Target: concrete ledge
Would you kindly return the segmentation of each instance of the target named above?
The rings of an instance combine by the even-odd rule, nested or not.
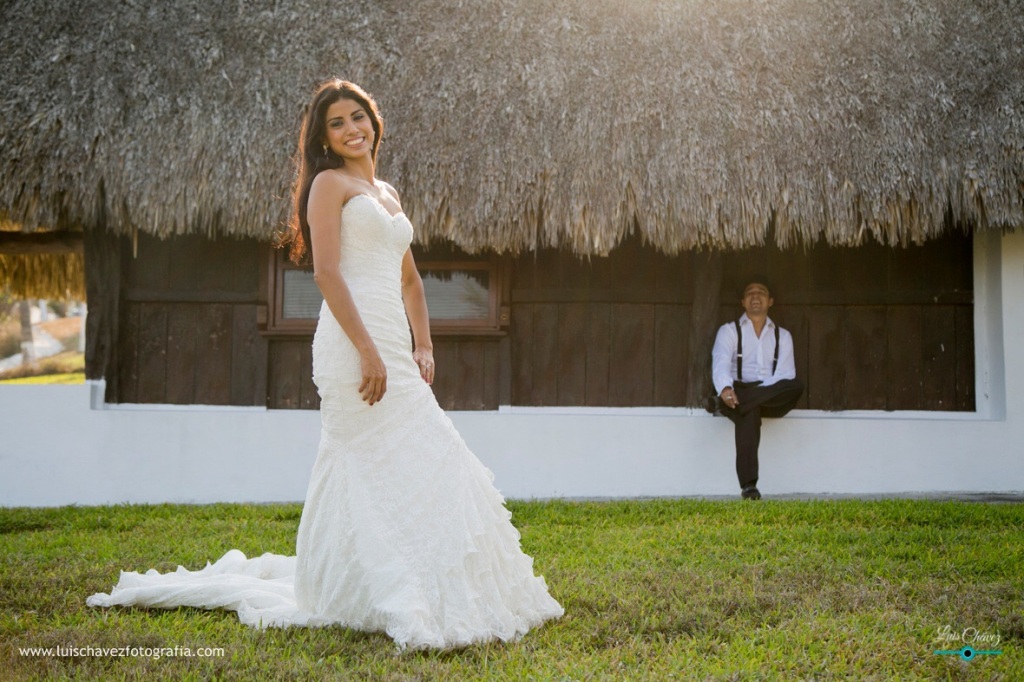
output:
[[[115,409],[91,409],[90,401],[102,388],[101,384],[76,386],[0,386],[0,415],[29,415],[15,420],[6,419],[0,446],[0,506],[134,503],[279,502],[303,500],[319,439],[319,413],[311,411],[269,411],[262,408],[119,406]],[[634,408],[626,410],[505,409],[489,412],[453,412],[451,418],[476,455],[495,473],[497,486],[510,498],[620,498],[702,496],[731,498],[736,495],[732,426],[728,420],[693,411]],[[889,412],[881,419],[817,413],[765,422],[759,488],[770,499],[959,494],[1013,495],[1024,489],[1024,459],[1005,445],[1024,441],[1020,422],[941,416],[901,418]]]

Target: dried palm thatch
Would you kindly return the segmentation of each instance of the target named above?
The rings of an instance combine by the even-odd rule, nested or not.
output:
[[[0,254],[0,281],[2,288],[16,298],[39,298],[55,300],[75,300],[82,301],[86,300],[84,262],[82,254]]]
[[[85,300],[84,258],[81,252],[51,253],[3,253],[2,241],[0,241],[0,289],[18,298],[38,298],[60,300]],[[0,220],[0,238],[5,233],[20,231],[20,226],[9,221]]]
[[[312,0],[112,2],[97,0],[9,0],[0,7],[2,101],[0,107],[0,214],[27,228],[76,224],[127,233],[137,229],[163,236],[190,232],[270,237],[287,219],[292,155],[301,109],[316,82],[333,74],[357,81],[377,96],[388,126],[378,174],[396,185],[423,241],[447,237],[466,249],[520,250],[555,245],[586,253],[605,253],[633,229],[666,253],[699,247],[736,248],[765,242],[858,244],[869,235],[888,244],[922,241],[952,226],[1012,229],[1024,224],[1024,26],[1018,0],[638,0],[316,1]]]

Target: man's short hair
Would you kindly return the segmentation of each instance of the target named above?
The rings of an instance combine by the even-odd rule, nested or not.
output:
[[[774,298],[774,287],[766,276],[762,274],[754,274],[747,278],[743,283],[739,291],[739,299],[743,298],[748,287],[753,284],[762,284],[768,291],[770,297]]]

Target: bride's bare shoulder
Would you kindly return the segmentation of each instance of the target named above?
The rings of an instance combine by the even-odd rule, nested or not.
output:
[[[358,193],[358,188],[354,179],[347,175],[332,169],[328,169],[319,173],[313,180],[310,189],[310,200],[318,199],[338,204],[345,204],[353,196]]]

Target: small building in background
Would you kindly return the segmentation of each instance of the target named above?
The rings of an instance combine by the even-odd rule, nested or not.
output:
[[[318,431],[310,343],[320,300],[309,275],[272,246],[285,226],[300,113],[318,80],[336,75],[358,82],[378,98],[386,124],[378,175],[396,186],[416,231],[414,254],[427,284],[438,371],[435,394],[508,495],[523,497],[733,494],[731,428],[696,408],[709,392],[710,347],[716,327],[739,314],[739,284],[752,272],[766,273],[776,284],[774,318],[794,334],[798,374],[808,387],[796,413],[766,430],[762,482],[764,492],[885,493],[1024,489],[1024,463],[1009,454],[1024,435],[1024,362],[1005,350],[1024,329],[1024,241],[1024,26],[1005,3],[934,2],[922,8],[888,0],[740,5],[665,2],[478,3],[472,14],[448,6],[353,3],[246,11],[234,3],[116,7],[94,2],[70,25],[41,2],[5,5],[0,77],[7,81],[0,155],[0,276],[27,288],[84,261],[88,305],[87,392],[52,400],[80,414],[74,449],[63,442],[2,444],[0,504],[302,499]],[[0,390],[2,412],[15,432],[31,400]],[[30,274],[10,275],[18,258],[45,262]]]

